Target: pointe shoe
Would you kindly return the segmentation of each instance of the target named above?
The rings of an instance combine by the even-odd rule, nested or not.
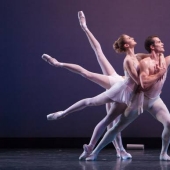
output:
[[[82,154],[80,155],[79,160],[82,160],[86,158],[90,155],[92,151],[88,145],[86,144],[84,144],[83,147],[84,150]]]
[[[49,114],[47,116],[47,120],[58,120],[66,116],[67,115],[63,112],[65,111],[60,111],[55,113]]]
[[[170,161],[170,157],[165,153],[166,154],[160,154],[160,160],[163,161]]]
[[[96,154],[92,154],[92,152],[86,159],[86,161],[93,161],[97,159],[97,155]]]
[[[124,150],[123,149],[120,153],[121,155],[121,159],[125,160],[128,159],[132,159],[132,155],[129,153],[128,153]]]
[[[60,64],[56,59],[52,57],[47,54],[43,54],[42,57],[42,59],[49,63],[51,65],[56,66],[60,66]]]
[[[88,29],[87,28],[85,16],[83,12],[84,11],[79,11],[78,13],[78,17],[80,24],[80,25],[84,31]]]

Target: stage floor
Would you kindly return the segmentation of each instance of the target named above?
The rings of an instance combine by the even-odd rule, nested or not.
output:
[[[132,154],[133,158],[130,160],[121,160],[120,158],[116,158],[115,154],[115,150],[111,149],[106,149],[101,152],[98,157],[97,161],[79,161],[78,158],[82,151],[81,149],[0,149],[0,170],[170,170],[170,161],[159,161],[159,156],[160,150],[128,150],[128,152]]]

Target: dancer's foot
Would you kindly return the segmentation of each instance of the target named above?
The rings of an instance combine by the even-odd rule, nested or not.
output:
[[[97,154],[91,153],[86,159],[86,161],[93,161],[97,159]]]
[[[62,118],[66,116],[67,115],[63,112],[65,111],[58,111],[60,112],[52,113],[47,115],[47,120],[57,120]]]
[[[119,158],[121,157],[120,153],[120,149],[119,148],[115,148],[116,150],[116,157]]]
[[[42,59],[49,63],[51,65],[58,67],[60,66],[60,63],[54,58],[53,58],[50,56],[46,54],[43,54],[42,57]]]
[[[82,154],[80,155],[79,160],[82,160],[86,158],[91,154],[92,150],[87,144],[84,144],[83,147],[84,150]]]
[[[170,161],[170,156],[167,155],[167,153],[162,154],[161,152],[160,156],[160,160],[163,161]]]
[[[87,29],[86,21],[85,16],[83,12],[84,11],[79,11],[78,13],[78,17],[80,24],[80,25],[84,31]]]
[[[131,154],[126,152],[126,150],[121,150],[120,153],[121,157],[123,160],[128,159],[132,159],[132,155]]]

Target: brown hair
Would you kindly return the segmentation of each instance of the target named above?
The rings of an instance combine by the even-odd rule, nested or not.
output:
[[[153,45],[154,47],[155,41],[152,39],[159,36],[155,35],[152,35],[148,37],[147,37],[144,44],[146,50],[150,53],[151,53],[151,49],[150,46]]]
[[[123,34],[118,38],[119,39],[115,41],[113,45],[114,50],[118,53],[122,53],[126,51],[126,47],[125,49],[124,44],[126,43],[124,38],[125,34]]]

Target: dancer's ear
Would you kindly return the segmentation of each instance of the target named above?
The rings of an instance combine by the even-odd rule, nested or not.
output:
[[[124,44],[124,47],[127,48],[129,47],[129,44]]]
[[[154,50],[154,45],[150,45],[150,49],[153,50]]]

